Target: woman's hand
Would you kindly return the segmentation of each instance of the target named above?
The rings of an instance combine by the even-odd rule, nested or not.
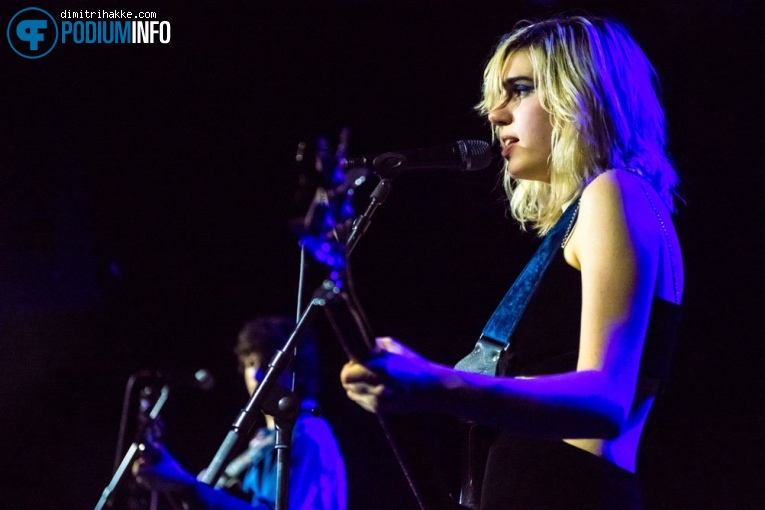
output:
[[[439,366],[427,361],[410,349],[389,337],[381,337],[376,339],[379,354],[366,363],[348,362],[341,371],[341,381],[350,399],[368,411],[376,413],[402,413],[436,411],[439,402],[438,391],[440,387],[439,375],[440,371]]]

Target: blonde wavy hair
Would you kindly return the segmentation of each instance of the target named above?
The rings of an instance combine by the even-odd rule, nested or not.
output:
[[[666,152],[665,117],[657,94],[658,84],[654,68],[624,27],[612,21],[593,17],[567,16],[534,23],[523,21],[500,40],[485,68],[482,100],[475,108],[484,116],[508,101],[504,84],[507,60],[516,52],[526,51],[532,64],[535,84],[541,106],[551,114],[552,130],[549,184],[545,182],[512,179],[505,171],[504,182],[512,214],[524,227],[529,222],[540,235],[547,233],[561,215],[565,204],[579,195],[587,184],[598,175],[610,169],[629,170],[645,178],[658,193],[671,212],[675,212],[674,201],[678,178]]]

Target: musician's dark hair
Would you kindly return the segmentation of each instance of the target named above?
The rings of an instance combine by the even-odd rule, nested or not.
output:
[[[267,364],[273,357],[275,353],[283,347],[296,327],[295,320],[285,315],[263,315],[246,322],[239,333],[234,351],[241,363],[247,357],[254,354],[259,356],[263,364]],[[315,333],[311,328],[307,328],[301,336],[296,355],[292,365],[295,373],[295,391],[301,398],[316,398],[318,391],[319,367],[317,342]]]

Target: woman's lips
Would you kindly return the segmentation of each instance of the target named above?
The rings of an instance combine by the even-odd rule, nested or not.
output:
[[[517,142],[517,140],[512,140],[502,147],[502,149],[501,153],[503,158],[508,158],[512,149]]]

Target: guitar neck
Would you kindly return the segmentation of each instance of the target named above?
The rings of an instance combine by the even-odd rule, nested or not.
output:
[[[442,479],[434,474],[436,464],[433,453],[426,448],[427,443],[423,428],[415,416],[399,415],[382,416],[378,413],[377,417],[383,432],[394,454],[410,488],[421,510],[458,510],[465,507],[460,506],[451,495]],[[347,355],[354,361],[363,362],[376,355],[374,339],[362,315],[346,293],[340,292],[327,301],[325,308],[328,318]]]

